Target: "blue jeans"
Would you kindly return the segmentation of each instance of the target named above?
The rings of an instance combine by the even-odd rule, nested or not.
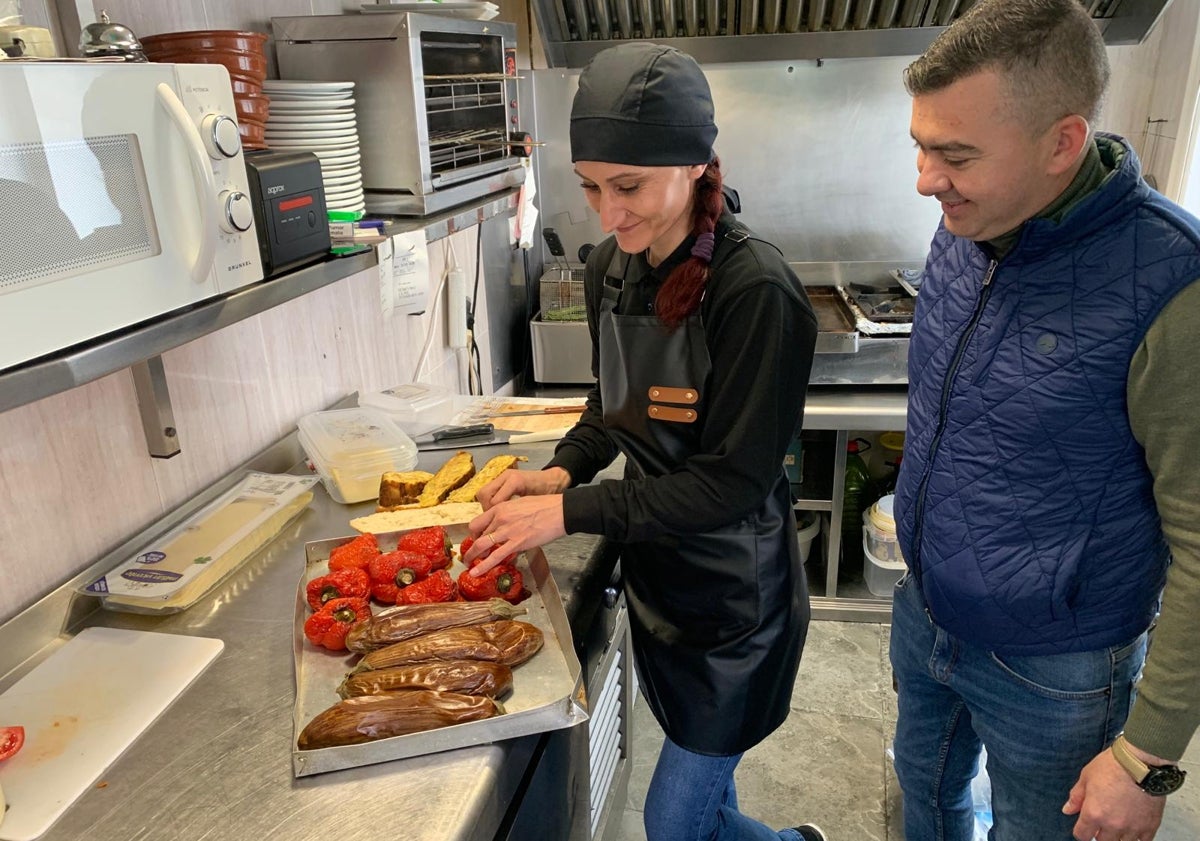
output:
[[[1146,650],[1146,633],[1123,645],[1089,652],[1040,656],[999,655],[949,635],[930,621],[920,589],[908,574],[895,586],[890,656],[898,687],[898,722],[894,745],[896,770],[902,788],[905,832],[908,841],[970,841],[973,827],[970,781],[975,774],[981,744],[987,748],[994,820],[989,841],[1070,841],[1077,815],[1062,815],[1061,809],[1082,768],[1110,743],[1124,726]]]
[[[707,756],[688,751],[665,738],[647,795],[644,813],[644,823],[648,841],[782,841],[801,841],[799,834],[789,829],[776,831],[738,812],[734,778],[734,771],[743,754],[724,756]]]

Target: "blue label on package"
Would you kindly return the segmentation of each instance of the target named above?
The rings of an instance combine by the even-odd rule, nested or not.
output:
[[[158,563],[165,559],[166,557],[165,553],[158,551],[150,551],[138,556],[135,560],[139,563],[146,564],[153,564]]]
[[[151,570],[142,570],[130,569],[122,572],[121,577],[131,581],[151,583],[167,583],[179,580],[183,576],[179,573],[167,571]]]

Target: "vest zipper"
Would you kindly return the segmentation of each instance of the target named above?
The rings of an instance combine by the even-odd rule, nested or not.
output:
[[[946,423],[948,403],[953,383],[967,346],[977,326],[991,292],[991,283],[999,262],[992,258],[983,281],[981,293],[971,317],[961,336],[943,383],[937,426],[926,455],[926,462],[918,489],[915,510],[913,547],[915,556],[912,560],[912,571],[919,587],[921,580],[920,558],[923,529],[923,518],[927,489],[934,461]]]

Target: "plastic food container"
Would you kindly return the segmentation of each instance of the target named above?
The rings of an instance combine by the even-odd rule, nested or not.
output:
[[[906,566],[903,560],[897,561],[891,561],[879,558],[873,554],[864,536],[864,577],[868,590],[877,597],[890,597],[895,586],[904,573]]]
[[[797,535],[802,563],[806,563],[811,555],[812,544],[821,531],[821,517],[811,512],[806,512],[806,516],[799,521]]]
[[[380,409],[400,423],[418,422],[439,425],[448,422],[453,414],[453,393],[450,388],[424,383],[408,383],[376,392],[360,394],[359,405]]]
[[[891,563],[903,563],[903,557],[898,543],[893,512],[894,495],[886,495],[868,508],[864,515],[864,536],[865,544],[874,556]]]
[[[384,412],[371,407],[316,412],[305,416],[298,422],[300,442],[331,497],[337,502],[345,504],[377,498],[381,475],[386,472],[405,472],[415,467],[418,457],[416,445]]]

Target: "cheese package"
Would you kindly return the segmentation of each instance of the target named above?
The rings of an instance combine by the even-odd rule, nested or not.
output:
[[[316,478],[250,472],[232,488],[83,589],[85,593],[101,596],[105,608],[138,613],[173,613],[191,606],[276,536],[296,516],[311,503]]]

